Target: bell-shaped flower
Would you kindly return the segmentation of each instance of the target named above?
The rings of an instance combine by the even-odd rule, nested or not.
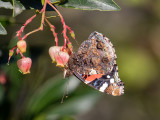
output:
[[[23,74],[27,74],[30,73],[31,63],[32,65],[32,60],[31,59],[27,57],[28,58],[25,57],[17,61],[17,64],[19,69]]]

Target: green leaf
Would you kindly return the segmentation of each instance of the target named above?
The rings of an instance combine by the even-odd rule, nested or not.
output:
[[[50,0],[52,4],[59,4],[64,3],[69,1],[66,0]]]
[[[0,8],[13,9],[13,7],[11,3],[9,2],[4,2],[1,0],[0,1]]]
[[[20,56],[16,56],[16,58],[14,55],[14,61],[10,63],[9,67],[8,65],[5,65],[5,70],[7,74],[9,77],[10,79],[11,77],[11,83],[10,90],[8,94],[8,98],[10,102],[15,102],[16,98],[17,100],[17,95],[22,85],[23,81],[22,78],[23,80],[23,76],[18,70],[17,61],[19,57],[20,59]]]
[[[17,43],[19,39],[20,38],[16,37],[15,38],[16,34],[15,32],[11,37],[11,39],[8,46],[8,49],[12,49],[16,44],[17,46]]]
[[[38,116],[36,117],[39,118],[43,118],[47,120],[51,120],[56,119],[62,116],[69,115],[81,114],[86,112],[91,109],[96,102],[100,97],[102,95],[97,91],[96,93],[95,90],[86,91],[86,89],[84,89],[85,91],[81,90],[84,92],[78,93],[73,97],[69,97],[68,100],[67,100],[62,104],[58,104],[50,106],[51,107],[47,110],[43,112]]]
[[[67,2],[60,6],[66,7],[78,9],[87,10],[94,10],[107,11],[111,11],[120,10],[120,7],[112,0],[68,0]]]
[[[7,33],[7,32],[4,27],[3,27],[1,23],[0,24],[0,34],[2,35],[6,35]]]
[[[24,10],[25,10],[24,6],[18,1],[16,0],[12,0],[13,4],[13,17],[17,16],[19,14]]]
[[[64,92],[66,88],[66,84],[67,80],[71,85],[72,82],[72,86],[70,88],[69,86],[69,91],[71,92],[76,89],[79,84],[79,81],[77,82],[74,77],[70,77],[69,80],[63,78],[59,75],[54,77],[46,81],[43,85],[38,88],[40,89],[37,89],[33,95],[34,96],[31,96],[27,106],[27,111],[31,113],[28,114],[33,114],[37,113],[42,110],[44,110],[44,108],[50,104],[56,101],[57,100],[59,100],[59,104],[61,102],[61,98],[64,93]]]

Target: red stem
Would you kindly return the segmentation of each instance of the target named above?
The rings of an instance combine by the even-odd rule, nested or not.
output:
[[[46,17],[45,18],[46,21],[50,27],[51,32],[52,30],[53,36],[55,37],[55,41],[57,47],[58,45],[58,40],[57,33],[55,31],[55,27],[48,21]]]
[[[16,47],[17,49],[17,45],[15,45],[11,50],[15,51],[14,50]]]
[[[20,49],[19,52],[21,56],[21,58],[24,58],[23,54],[20,52]]]
[[[63,25],[63,31],[62,31],[64,39],[64,47],[66,47],[66,39],[69,43],[70,42],[66,34],[67,30],[66,25],[64,21],[63,17],[59,11],[53,6],[49,0],[46,0],[49,5],[55,10],[60,17],[61,19],[61,21]]]
[[[20,29],[21,30],[17,31],[17,35],[15,36],[19,36],[19,40],[23,39],[21,38],[21,34],[26,26],[31,22],[32,22],[32,21],[37,15],[35,13],[35,15],[28,19]]]
[[[22,38],[21,39],[21,34],[26,26],[38,15],[36,14],[27,20],[24,25],[23,25],[19,31],[17,31],[17,36],[19,36],[19,40],[24,39],[26,39],[28,36],[29,35],[40,30],[43,30],[44,19],[45,17],[45,13],[47,2],[47,0],[45,0],[44,6],[43,7],[40,13],[42,13],[42,18],[40,27],[28,33]]]

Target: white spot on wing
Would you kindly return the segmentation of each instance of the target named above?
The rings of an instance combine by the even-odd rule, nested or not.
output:
[[[92,68],[89,74],[91,75],[96,74],[97,74],[96,70],[95,70]]]
[[[110,81],[110,83],[114,83],[114,78],[111,78]]]
[[[115,72],[115,74],[113,74],[117,77],[119,77],[118,72]]]
[[[104,90],[108,87],[108,83],[105,82],[100,88],[99,91],[104,92]]]
[[[107,75],[107,78],[110,78],[110,75]]]
[[[120,93],[123,94],[124,94],[124,86],[121,86],[120,89]]]

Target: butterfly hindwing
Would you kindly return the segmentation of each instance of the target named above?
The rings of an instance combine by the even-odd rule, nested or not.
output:
[[[68,70],[67,68],[68,74],[73,74],[79,79],[86,84],[102,92],[113,95],[114,96],[118,96],[124,94],[124,85],[122,81],[120,79],[118,73],[118,67],[116,63],[117,56],[116,56],[114,47],[108,38],[97,32],[92,32],[88,39],[89,40],[84,41],[79,48],[77,52],[73,53],[70,57],[69,61],[68,62]]]

